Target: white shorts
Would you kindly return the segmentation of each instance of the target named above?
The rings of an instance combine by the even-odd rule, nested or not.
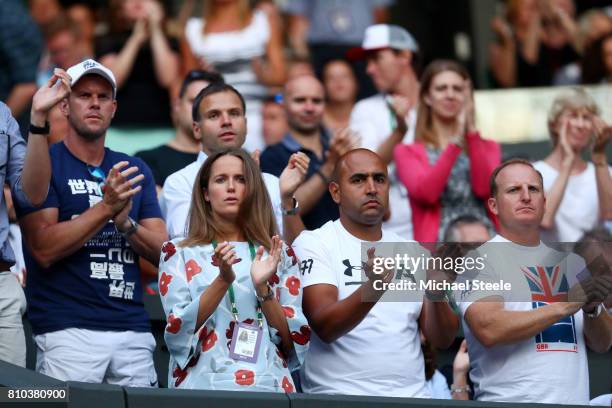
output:
[[[36,371],[63,381],[79,381],[83,382],[116,384],[122,386],[145,387],[158,387],[157,377],[153,361],[153,353],[156,344],[152,333],[128,331],[100,331],[72,328],[33,336],[37,346]]]

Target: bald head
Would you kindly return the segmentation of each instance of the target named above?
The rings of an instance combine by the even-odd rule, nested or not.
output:
[[[336,164],[333,176],[334,182],[330,184],[330,192],[334,200],[340,207],[340,213],[341,219],[350,220],[350,224],[366,226],[382,225],[382,220],[388,207],[389,191],[389,182],[386,165],[377,154],[367,149],[355,149],[341,156]]]
[[[314,77],[309,75],[305,75],[292,79],[285,85],[284,104],[288,124],[291,132],[295,135],[317,137],[321,128],[325,106],[324,92],[322,84]]]
[[[322,83],[314,76],[309,74],[302,74],[288,80],[284,87],[284,91],[285,97],[292,94],[296,92],[300,92],[307,89],[315,90],[323,96],[324,90]]]
[[[349,174],[358,167],[358,163],[363,162],[371,163],[373,165],[383,170],[385,175],[387,175],[387,168],[378,154],[368,149],[362,148],[354,149],[346,153],[339,158],[332,174],[332,181],[338,183],[344,174]]]

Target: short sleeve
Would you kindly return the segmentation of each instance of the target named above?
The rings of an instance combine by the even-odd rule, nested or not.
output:
[[[191,358],[200,353],[199,346],[200,339],[206,337],[201,334],[214,330],[214,313],[203,323],[199,330],[195,330],[199,310],[200,296],[211,283],[207,281],[198,288],[199,295],[193,299],[189,288],[189,284],[194,274],[193,270],[199,268],[198,261],[193,259],[185,260],[184,249],[178,246],[178,239],[164,243],[162,249],[159,266],[159,291],[167,322],[164,332],[164,338],[169,351],[181,369],[185,369]]]
[[[337,287],[339,286],[336,275],[329,262],[332,258],[329,254],[322,240],[312,231],[303,231],[293,243],[293,248],[300,262],[299,266],[303,287],[319,284],[329,284]]]
[[[268,173],[277,177],[279,177],[284,169],[287,165],[287,161],[283,159],[285,157],[281,152],[279,146],[273,146],[266,149],[262,154],[260,160],[260,168],[263,173]]]
[[[138,158],[135,158],[136,164],[145,177],[143,183],[141,192],[142,196],[141,202],[138,214],[138,219],[157,218],[162,218],[156,191],[155,182],[153,175],[149,167],[145,162]]]
[[[352,130],[358,133],[361,139],[361,147],[375,151],[379,146],[379,139],[380,141],[379,133],[382,129],[377,129],[374,122],[371,119],[371,112],[368,112],[368,106],[364,103],[357,103],[351,112],[349,126]]]
[[[189,212],[192,186],[178,173],[174,173],[167,178],[163,186],[160,198],[161,203],[164,210],[164,216],[168,233],[171,238],[182,237],[186,235],[187,220]]]
[[[467,285],[463,289],[459,289],[452,293],[462,315],[464,315],[471,304],[482,299],[493,296],[500,297],[504,296],[503,291],[488,290],[482,289],[482,285],[499,283],[501,276],[498,268],[503,265],[498,262],[491,262],[495,257],[489,257],[489,254],[479,248],[466,254],[465,259],[474,259],[474,267],[469,269],[457,276],[456,283],[461,287],[460,285]]]
[[[35,207],[30,204],[27,204],[20,200],[15,198],[14,202],[15,208],[18,218],[21,218],[27,215],[40,210],[50,208],[59,208],[60,204],[59,199],[55,185],[53,181],[53,175],[46,198],[44,203],[39,206]]]

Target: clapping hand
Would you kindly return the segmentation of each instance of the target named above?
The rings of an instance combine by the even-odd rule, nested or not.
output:
[[[216,246],[214,253],[215,260],[217,265],[219,269],[219,277],[226,282],[230,284],[235,280],[235,274],[233,270],[233,265],[240,261],[237,257],[236,252],[233,245],[227,242],[222,242]]]
[[[124,208],[134,195],[140,191],[142,187],[136,184],[144,179],[144,175],[138,173],[136,176],[129,178],[138,172],[138,167],[134,166],[122,171],[120,171],[130,163],[126,161],[121,161],[112,167],[105,181],[104,190],[103,202],[110,207],[114,217]]]
[[[594,115],[592,119],[594,128],[594,142],[592,148],[592,155],[603,155],[605,158],[605,150],[606,146],[610,139],[612,135],[612,126],[608,124],[602,119],[599,117]]]
[[[71,89],[71,78],[63,69],[55,68],[52,76],[47,83],[37,90],[33,97],[31,113],[31,120],[34,125],[43,127],[46,121],[49,111],[61,101],[69,96]]]
[[[255,258],[252,263],[250,272],[253,284],[256,290],[266,285],[268,280],[276,271],[281,257],[282,245],[282,241],[278,235],[275,235],[272,239],[272,245],[268,257],[262,260],[264,250],[264,246],[259,246],[256,252]]]
[[[560,120],[560,125],[558,131],[559,138],[558,142],[561,148],[562,157],[562,161],[563,165],[567,166],[571,166],[576,158],[577,154],[569,143],[568,134],[569,118],[566,116],[562,116]]]
[[[291,198],[300,185],[304,182],[309,165],[310,160],[307,155],[302,152],[298,152],[291,155],[291,156],[287,165],[280,176],[280,190],[282,198]]]

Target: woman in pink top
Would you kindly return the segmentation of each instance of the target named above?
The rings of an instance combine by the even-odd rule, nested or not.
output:
[[[495,142],[482,139],[475,127],[471,83],[467,71],[457,62],[446,60],[436,60],[427,67],[422,76],[414,144],[395,146],[394,157],[399,178],[406,186],[412,211],[414,239],[420,242],[433,242],[442,240],[446,228],[453,219],[466,214],[474,215],[490,225],[484,203],[489,198],[489,176],[501,160],[500,146]]]

